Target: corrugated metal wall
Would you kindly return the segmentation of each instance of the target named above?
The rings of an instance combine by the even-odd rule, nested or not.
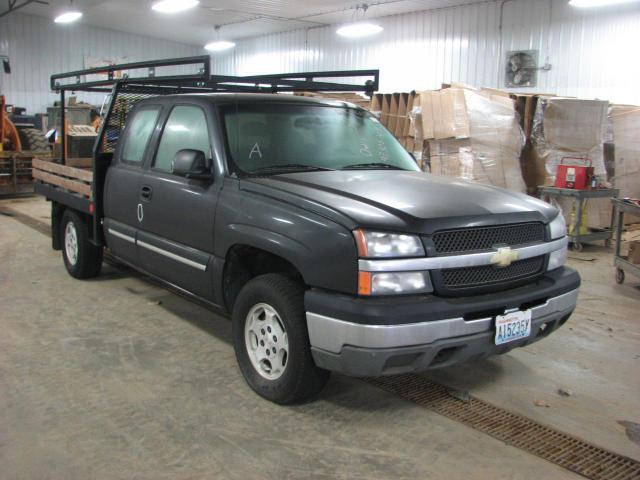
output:
[[[55,24],[47,18],[16,13],[0,18],[0,54],[9,55],[11,60],[12,75],[6,75],[0,71],[0,92],[6,96],[8,103],[27,108],[29,113],[43,112],[58,97],[49,91],[49,78],[51,74],[84,68],[84,57],[111,58],[128,57],[128,61],[198,55],[203,53],[202,48],[156,39],[80,24],[63,26]],[[103,95],[78,94],[78,98],[98,104],[102,102]]]
[[[343,39],[335,34],[335,27],[314,28],[242,40],[232,52],[213,55],[214,73],[242,74],[363,68],[381,68],[382,91],[438,88],[441,83],[461,82],[476,86],[503,87],[502,63],[497,60],[511,49],[539,49],[541,62],[549,61],[552,70],[539,72],[538,88],[527,90],[590,98],[605,98],[618,103],[640,104],[640,90],[636,86],[640,73],[640,63],[634,59],[632,50],[640,37],[640,4],[633,4],[604,9],[579,10],[569,6],[566,0],[511,0],[504,3],[502,35],[500,35],[500,1],[479,2],[475,4],[385,17],[377,20],[386,29],[379,36],[358,40]],[[130,61],[199,54],[203,53],[202,48],[83,25],[59,26],[45,18],[18,14],[13,14],[0,19],[0,53],[11,55],[13,75],[0,74],[0,89],[13,104],[27,107],[30,112],[41,111],[56,98],[49,93],[48,78],[51,73],[83,68],[85,57],[129,57]],[[100,102],[95,96],[90,101]]]
[[[276,34],[240,41],[233,52],[214,55],[213,68],[216,73],[245,74],[364,68],[381,68],[381,91],[401,91],[438,88],[442,83],[461,82],[476,86],[503,87],[503,63],[498,61],[510,50],[535,49],[540,51],[540,65],[548,60],[552,67],[550,71],[539,71],[537,88],[519,91],[552,93],[589,98],[605,98],[614,102],[640,104],[640,90],[634,85],[640,76],[640,62],[634,61],[631,51],[640,36],[640,4],[618,6],[614,8],[582,10],[569,6],[567,0],[511,0],[504,3],[502,29],[500,34],[501,2],[479,2],[475,4],[399,15],[376,19],[385,29],[381,35],[352,41],[335,35],[335,27],[327,27]]]

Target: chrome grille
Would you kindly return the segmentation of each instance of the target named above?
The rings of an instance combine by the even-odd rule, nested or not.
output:
[[[545,242],[545,227],[543,223],[536,222],[517,224],[441,231],[433,234],[432,238],[437,255],[447,255],[457,253],[475,251],[490,250],[497,245],[507,245],[512,247],[527,244]]]
[[[448,289],[454,289],[487,286],[498,284],[505,282],[511,282],[531,277],[542,272],[545,262],[545,255],[517,261],[506,267],[501,268],[491,265],[441,270],[442,279],[445,287]]]

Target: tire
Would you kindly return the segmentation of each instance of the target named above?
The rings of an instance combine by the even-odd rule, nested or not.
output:
[[[49,143],[40,130],[33,128],[23,128],[18,130],[18,131],[22,145],[22,149],[26,151],[39,152],[50,152]]]
[[[68,273],[74,278],[83,279],[95,277],[99,274],[101,269],[103,256],[103,249],[92,244],[89,240],[88,229],[86,223],[74,212],[70,210],[66,210],[62,216],[61,231],[62,238],[61,240],[63,260]]]
[[[262,397],[279,404],[299,403],[311,399],[319,393],[328,381],[330,372],[319,368],[315,365],[311,353],[304,308],[304,290],[301,285],[281,274],[266,274],[250,280],[241,290],[233,308],[232,321],[234,343],[236,356],[241,372],[251,388]],[[285,332],[278,343],[276,334],[280,335]],[[260,354],[263,358],[262,363],[256,359]],[[269,357],[264,357],[267,350],[271,351]],[[276,317],[270,317],[274,312]]]
[[[625,279],[625,273],[623,269],[617,268],[616,271],[616,282],[619,284],[623,284]]]

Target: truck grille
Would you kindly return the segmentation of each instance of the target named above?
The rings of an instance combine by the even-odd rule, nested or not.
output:
[[[457,253],[475,251],[490,250],[497,245],[505,245],[512,246],[545,242],[545,227],[543,223],[536,222],[476,228],[469,228],[436,232],[432,237],[437,255],[447,255]]]
[[[444,286],[448,289],[456,289],[487,286],[526,279],[541,273],[545,263],[545,256],[543,255],[527,259],[516,261],[507,267],[501,268],[492,265],[473,267],[446,269],[441,270],[441,273]]]

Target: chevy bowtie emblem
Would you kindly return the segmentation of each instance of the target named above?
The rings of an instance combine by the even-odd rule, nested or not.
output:
[[[496,255],[495,253],[491,258],[491,263],[500,267],[507,267],[513,262],[517,260],[519,255],[518,252],[513,250],[509,247],[498,248]]]

